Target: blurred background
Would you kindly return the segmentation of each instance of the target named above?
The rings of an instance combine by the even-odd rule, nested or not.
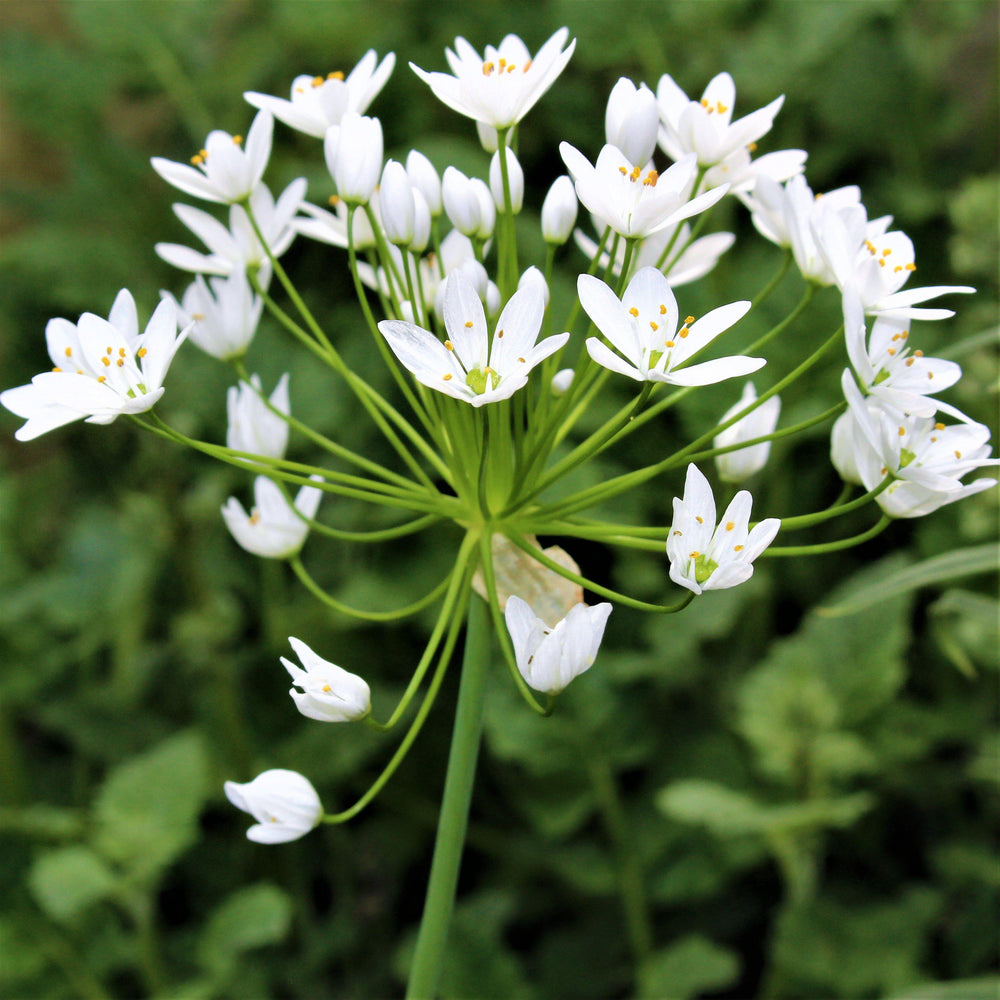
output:
[[[988,491],[922,520],[899,522],[866,546],[809,560],[764,560],[750,584],[706,597],[670,620],[616,609],[597,666],[565,693],[552,720],[534,718],[498,671],[493,688],[443,994],[463,998],[985,998],[997,995],[998,863],[997,590],[982,554],[997,541],[997,491]],[[306,773],[331,811],[349,806],[377,775],[396,743],[360,727],[320,727],[294,713],[279,660],[292,634],[372,682],[377,709],[394,703],[423,647],[429,618],[380,629],[328,615],[284,571],[237,549],[217,512],[229,494],[248,500],[248,478],[118,423],[67,428],[25,445],[12,439],[19,420],[2,411],[0,427],[0,994],[13,997],[377,997],[399,995],[423,899],[455,695],[450,677],[422,736],[385,793],[355,821],[270,850],[245,841],[246,818],[222,799],[222,782],[282,766]],[[524,245],[541,253],[535,218],[566,139],[593,159],[602,144],[605,100],[620,75],[654,86],[666,71],[693,97],[723,68],[737,80],[737,115],[787,95],[763,150],[804,147],[813,190],[858,183],[871,218],[890,213],[916,244],[919,284],[973,284],[978,295],[945,299],[954,319],[916,325],[924,352],[955,358],[966,374],[946,399],[997,431],[998,7],[995,2],[645,2],[434,3],[162,0],[97,2],[7,0],[0,7],[0,386],[20,385],[48,365],[43,333],[49,317],[107,312],[119,288],[132,290],[144,321],[164,288],[179,295],[189,281],[155,257],[154,242],[190,242],[149,156],[186,161],[212,127],[244,134],[252,117],[244,90],[286,95],[294,75],[350,69],[368,48],[397,54],[397,69],[370,112],[382,118],[388,155],[402,160],[410,146],[482,177],[487,165],[471,124],[439,105],[406,65],[445,70],[444,49],[460,33],[479,49],[513,30],[534,50],[564,23],[578,42],[568,69],[520,127],[520,155],[527,177]],[[456,535],[444,529],[383,546],[348,548],[314,537],[304,551],[315,575],[343,601],[382,608],[408,603],[445,574]],[[264,321],[247,362],[268,387],[289,369],[294,414],[355,449],[390,461],[339,388]],[[284,262],[346,358],[369,373],[377,369],[341,253],[300,239]],[[760,517],[819,510],[838,493],[825,427],[774,448],[769,468],[749,484]],[[185,433],[223,441],[229,369],[185,345],[158,410]],[[754,294],[773,272],[779,254],[754,236],[745,211],[727,202],[711,223],[742,236],[715,273],[678,296],[690,313]],[[713,423],[740,393],[733,386],[707,389],[579,474],[579,486],[647,462]],[[665,561],[581,544],[570,548],[586,574],[654,602],[667,595]],[[277,125],[270,188],[306,175],[314,203],[331,193],[319,143]],[[814,348],[840,322],[833,292],[775,344],[758,390]],[[783,422],[794,423],[836,402],[842,357],[783,399]],[[615,506],[618,516],[663,524],[683,478],[676,475]],[[801,291],[791,275],[746,323],[765,330],[791,310]],[[378,514],[328,498],[320,515],[342,528],[378,526]],[[892,591],[882,581],[951,553],[952,572],[925,573],[920,588]],[[863,531],[874,519],[868,510],[806,533],[818,543]],[[560,316],[585,260],[569,247],[553,295]],[[587,417],[596,428],[626,398],[610,396]]]

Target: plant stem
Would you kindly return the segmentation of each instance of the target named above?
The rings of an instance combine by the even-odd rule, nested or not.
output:
[[[489,657],[490,636],[488,611],[485,602],[473,596],[470,601],[461,680],[452,741],[427,894],[406,996],[408,1000],[431,1000],[436,993],[455,895],[481,735],[485,686]]]

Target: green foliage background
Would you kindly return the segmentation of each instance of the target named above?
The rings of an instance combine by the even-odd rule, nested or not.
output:
[[[998,647],[995,579],[996,491],[990,491],[919,522],[900,522],[868,546],[819,559],[764,562],[749,585],[707,596],[671,621],[616,610],[597,666],[567,692],[552,720],[535,719],[499,675],[488,700],[487,730],[444,992],[453,997],[987,998],[997,995]],[[307,773],[331,811],[349,804],[377,774],[393,743],[364,729],[313,725],[293,712],[279,658],[291,633],[368,679],[386,704],[408,679],[427,621],[381,630],[326,616],[278,566],[255,562],[232,543],[217,513],[227,495],[247,492],[242,477],[137,434],[127,423],[68,428],[25,446],[12,441],[16,420],[4,412],[0,442],[0,995],[15,997],[378,997],[399,994],[422,901],[455,693],[450,682],[414,751],[377,803],[352,823],[270,850],[244,840],[245,819],[222,799],[221,784],[278,765]],[[957,317],[919,328],[923,349],[960,359],[967,374],[948,399],[997,430],[997,4],[990,2],[609,2],[463,3],[8,0],[0,8],[0,268],[0,369],[3,387],[24,383],[43,365],[46,319],[107,310],[118,288],[129,286],[147,316],[163,287],[180,293],[186,280],[157,259],[151,245],[188,235],[169,211],[174,195],[147,165],[151,154],[184,160],[213,126],[243,132],[251,116],[243,90],[283,94],[294,74],[350,68],[367,48],[398,53],[397,69],[376,105],[391,156],[418,144],[440,166],[485,169],[471,126],[440,107],[405,65],[444,68],[443,47],[460,33],[478,47],[516,30],[533,49],[564,23],[579,40],[570,68],[524,123],[520,140],[533,211],[561,167],[559,138],[593,155],[602,143],[605,96],[620,74],[654,85],[664,71],[694,95],[722,68],[735,75],[740,113],[787,94],[767,148],[804,147],[813,189],[860,183],[871,216],[891,213],[916,242],[920,284],[972,283],[981,293],[951,302]],[[369,552],[309,541],[313,570],[345,602],[402,605],[444,575],[454,539],[446,531]],[[381,453],[338,389],[310,368],[266,322],[249,361],[268,385],[290,368],[295,414],[360,451]],[[778,447],[754,490],[756,510],[775,515],[818,509],[836,493],[824,432]],[[337,254],[300,242],[286,261],[346,357],[371,372],[369,344]],[[185,347],[170,376],[162,411],[179,428],[219,441],[224,433],[225,368]],[[724,389],[700,392],[677,420],[650,429],[585,473],[596,481],[687,437],[736,398]],[[730,252],[720,271],[680,297],[692,310],[754,294],[774,267],[775,254],[752,239]],[[580,545],[572,553],[591,574],[652,600],[664,594],[664,561]],[[329,185],[317,144],[280,126],[269,180],[273,189],[304,172],[317,202]],[[950,553],[970,574],[891,594],[882,583],[910,563]],[[795,326],[770,356],[777,371],[836,326],[837,297],[825,297],[815,328]],[[839,359],[816,385],[783,399],[786,420],[802,419],[834,402]],[[680,478],[629,499],[618,515],[663,521]],[[790,279],[750,321],[769,328],[799,296]],[[327,501],[337,525],[369,526],[373,514]],[[816,542],[865,529],[864,517],[816,532]],[[750,234],[745,214],[731,208],[718,227]],[[596,427],[619,402],[611,398],[590,416]]]

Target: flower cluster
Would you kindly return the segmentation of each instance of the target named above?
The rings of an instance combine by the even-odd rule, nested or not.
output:
[[[995,485],[994,479],[962,480],[970,471],[992,465],[988,430],[936,397],[959,380],[960,367],[911,347],[910,324],[952,315],[922,303],[967,287],[905,287],[915,267],[912,242],[886,218],[870,219],[855,186],[815,196],[804,178],[805,151],[792,149],[758,154],[784,99],[736,117],[736,84],[727,72],[715,76],[698,99],[690,99],[668,74],[653,87],[621,79],[604,109],[605,143],[592,157],[564,140],[557,146],[568,174],[555,178],[539,210],[546,260],[523,265],[515,222],[526,206],[525,173],[512,138],[572,58],[575,43],[562,28],[534,53],[514,34],[480,53],[461,37],[445,55],[451,74],[410,67],[444,105],[474,121],[488,161],[471,177],[414,149],[399,160],[385,159],[381,120],[367,113],[391,75],[396,57],[368,52],[352,71],[295,75],[287,98],[251,92],[244,96],[257,111],[245,138],[216,129],[186,164],[155,158],[152,169],[182,193],[227,210],[226,219],[182,203],[173,211],[206,249],[157,243],[160,258],[195,277],[179,298],[165,292],[141,335],[135,301],[123,290],[107,318],[53,319],[44,332],[54,369],[0,395],[0,403],[26,420],[15,436],[25,441],[75,420],[106,424],[124,413],[143,425],[255,476],[251,511],[231,496],[221,510],[224,523],[243,550],[282,562],[334,613],[387,622],[438,604],[436,624],[401,699],[385,721],[376,720],[369,683],[290,637],[299,664],[282,657],[296,709],[313,722],[360,722],[382,730],[395,728],[419,700],[400,748],[367,794],[343,813],[326,814],[310,781],[295,772],[269,769],[248,784],[225,783],[226,796],[256,819],[247,836],[264,844],[296,839],[322,822],[342,822],[364,807],[392,775],[433,706],[469,611],[463,679],[485,669],[475,594],[484,598],[512,680],[530,708],[547,716],[561,691],[594,663],[614,604],[664,615],[681,611],[706,592],[741,585],[761,558],[813,554],[862,541],[897,517],[915,517]],[[746,488],[732,496],[720,518],[705,465],[711,459],[723,483],[744,483],[765,468],[772,442],[818,423],[779,426],[781,392],[827,354],[844,354],[843,401],[818,419],[832,421],[832,462],[845,481],[869,494],[815,512],[750,521],[754,500]],[[450,523],[456,539],[453,567],[430,593],[399,611],[351,608],[315,580],[301,555],[311,530],[343,541],[388,542],[435,524]],[[348,391],[400,460],[394,469],[311,430],[293,416],[288,374],[269,393],[244,363],[265,314]],[[333,335],[310,312],[280,260],[300,236],[344,251],[372,342],[399,390],[391,399],[346,364]],[[703,386],[741,379],[743,393],[714,426],[645,466],[605,479],[569,475]],[[714,205],[737,198],[762,236],[785,251],[781,269],[753,300],[722,301],[696,317],[681,288],[714,271],[736,236],[705,231]],[[234,368],[225,443],[194,441],[149,412],[163,395],[166,371],[184,339]],[[595,540],[654,552],[673,600],[655,605],[590,578],[561,547],[541,548],[536,536]],[[767,368],[763,348],[792,324],[821,289],[840,296],[845,325],[792,367]],[[316,140],[316,162],[325,164],[319,203],[306,202],[306,180],[293,180],[276,198],[265,182],[276,121]],[[872,499],[886,516],[863,536],[810,546],[774,547],[776,534],[832,520]],[[595,507],[613,515],[616,499],[640,484],[686,469],[682,492],[668,486],[654,525],[583,517]],[[356,532],[318,520],[323,493],[380,504],[399,518],[387,528]],[[794,260],[806,288],[800,308],[756,339],[751,317]],[[557,253],[574,269],[577,301],[564,323],[554,317],[548,295]],[[635,396],[588,433],[580,425],[607,380]],[[349,473],[285,458],[291,446],[324,451]],[[718,349],[733,334],[750,342]]]

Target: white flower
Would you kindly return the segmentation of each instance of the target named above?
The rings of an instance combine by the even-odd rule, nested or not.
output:
[[[572,180],[568,175],[561,175],[551,186],[544,199],[541,211],[541,227],[544,240],[548,243],[560,246],[566,242],[573,230],[578,212],[578,202]]]
[[[281,769],[272,769],[262,773],[246,785],[228,781],[224,785],[225,794],[233,805],[253,816],[258,823],[247,830],[247,839],[266,844],[281,843],[297,839],[312,830],[320,821],[323,811],[318,795],[309,781],[297,772]]]
[[[240,382],[238,387],[230,387],[227,392],[227,413],[228,417],[227,446],[235,451],[275,458],[282,458],[287,447],[289,432],[288,422],[269,408],[264,402],[260,379],[257,375],[252,375],[250,383]],[[290,411],[289,388],[289,374],[284,373],[270,397],[270,405],[281,414],[289,415]]]
[[[509,147],[504,147],[503,154],[506,159],[508,174],[508,180],[513,212],[518,213],[522,210],[524,191],[524,174],[515,154]],[[497,150],[491,159],[489,171],[489,185],[497,210],[504,211],[504,201],[502,175],[500,159],[501,151]]]
[[[814,195],[803,176],[792,177],[784,186],[766,175],[757,179],[752,195],[741,197],[751,210],[753,224],[762,235],[779,246],[791,249],[799,270],[806,279],[824,286],[834,284],[837,278],[817,240],[840,218],[845,230],[855,233],[859,242],[868,228],[867,213],[860,201],[860,190],[855,186],[844,187],[822,194]],[[875,228],[887,226],[889,219],[879,221]]]
[[[579,201],[613,231],[628,237],[645,237],[665,227],[698,214],[717,202],[728,190],[725,185],[705,192],[694,198],[690,198],[697,171],[695,154],[687,156],[662,173],[631,163],[617,147],[605,144],[594,166],[581,153],[568,143],[561,142],[560,153],[574,181]]]
[[[255,505],[249,516],[235,497],[230,497],[221,510],[227,527],[240,546],[249,552],[264,558],[289,558],[297,554],[309,533],[309,521],[315,517],[323,491],[316,487],[304,486],[298,491],[293,510],[277,485],[265,476],[257,476],[254,487]]]
[[[336,186],[338,196],[350,205],[365,204],[370,200],[377,186],[382,168],[383,150],[383,135],[380,119],[360,115],[355,112],[347,112],[340,123],[332,126],[327,130],[324,141],[324,152],[327,165]]]
[[[960,478],[975,468],[998,464],[998,460],[989,458],[989,428],[965,418],[963,423],[948,425],[928,417],[907,415],[875,397],[863,397],[850,370],[846,369],[842,375],[842,387],[853,418],[854,465],[867,489],[872,489],[888,474],[928,490],[947,493],[961,488]]]
[[[400,246],[406,246],[412,241],[414,234],[415,203],[411,184],[405,168],[401,163],[391,159],[386,162],[383,169],[378,194],[381,221],[386,238],[390,243]]]
[[[881,315],[898,320],[915,319],[935,320],[952,317],[954,310],[935,308],[915,308],[918,304],[948,293],[971,293],[976,290],[969,286],[934,286],[906,289],[901,288],[916,268],[912,241],[901,231],[885,232],[884,228],[870,226],[863,234],[851,229],[843,217],[833,217],[816,232],[818,246],[827,258],[837,284],[843,292],[852,288],[861,300],[864,314]]]
[[[909,325],[906,320],[878,316],[873,323],[869,342],[862,302],[854,289],[850,288],[844,293],[843,304],[847,351],[854,370],[867,392],[906,413],[926,417],[932,416],[940,408],[951,409],[928,397],[955,384],[961,376],[961,367],[954,362],[925,356],[921,350],[910,351],[908,345]]]
[[[769,434],[775,430],[780,411],[780,397],[772,396],[746,416],[719,433],[715,438],[713,444],[715,448],[728,447]],[[759,471],[766,464],[770,449],[770,442],[765,442],[715,456],[715,460],[720,479],[726,482],[740,482]],[[724,414],[721,423],[725,422],[757,400],[757,396],[753,382],[747,382],[740,400]]]
[[[488,45],[482,58],[463,37],[455,38],[455,51],[446,48],[446,57],[454,76],[438,72],[427,72],[410,63],[411,69],[427,83],[440,101],[459,113],[496,129],[505,129],[519,122],[547,90],[565,67],[575,47],[575,39],[564,49],[569,30],[561,27],[532,58],[521,38],[512,34],[506,36],[497,48]]]
[[[676,583],[700,595],[705,590],[730,588],[748,580],[753,574],[753,562],[772,541],[780,526],[780,520],[773,518],[765,519],[748,531],[752,501],[751,494],[744,490],[736,494],[716,528],[716,510],[713,494],[707,478],[691,463],[687,471],[683,498],[673,498],[674,516],[666,547],[670,565],[670,577]]]
[[[728,250],[736,240],[734,234],[726,232],[713,233],[690,241],[691,227],[687,222],[681,222],[661,229],[641,240],[632,258],[632,267],[636,271],[646,266],[656,266],[668,244],[673,246],[660,269],[664,272],[671,287],[677,287],[694,281],[713,270],[722,254]],[[598,251],[598,244],[579,229],[574,235],[576,245],[592,260]],[[619,240],[612,268],[614,274],[620,274],[625,257],[626,246]],[[612,261],[606,248],[601,255],[599,265],[603,270]]]
[[[329,126],[338,124],[347,112],[363,113],[382,89],[394,67],[395,57],[391,52],[379,64],[374,50],[369,50],[345,79],[342,72],[332,72],[324,76],[299,75],[293,82],[289,100],[254,92],[246,92],[243,97],[257,108],[268,110],[278,119],[293,128],[317,138],[323,138]]]
[[[273,118],[269,112],[261,111],[255,117],[248,134],[245,151],[242,145],[242,138],[219,130],[212,131],[206,139],[205,148],[191,158],[191,166],[157,157],[152,158],[151,165],[166,181],[186,193],[209,201],[230,204],[245,200],[259,184],[267,165],[272,146]]]
[[[213,277],[209,285],[200,273],[186,290],[177,308],[182,322],[191,324],[190,340],[198,347],[213,357],[223,360],[231,360],[244,356],[256,331],[262,312],[263,300],[253,292],[243,270],[234,270],[227,278]],[[176,302],[167,292],[162,295]]]
[[[320,657],[306,644],[295,637],[288,638],[302,664],[302,668],[281,656],[281,661],[290,674],[294,686],[289,692],[301,714],[315,720],[329,722],[356,721],[370,712],[370,688],[363,679]]]
[[[0,392],[0,404],[27,421],[14,433],[17,440],[27,441],[56,428],[83,418],[89,423],[108,424],[123,414],[134,414],[150,410],[163,394],[163,379],[178,348],[189,333],[188,327],[179,332],[174,303],[162,299],[140,336],[134,301],[125,289],[116,298],[108,320],[86,312],[75,325],[63,319],[53,319],[46,327],[47,348],[54,365],[52,370],[35,376],[31,383]]]
[[[628,161],[634,164],[644,164],[649,161],[656,147],[659,124],[659,110],[655,96],[643,83],[637,88],[628,78],[620,78],[610,92],[605,115],[605,134],[607,143],[616,147],[623,153]]]
[[[709,167],[722,162],[735,151],[749,146],[770,130],[775,116],[783,103],[784,97],[779,97],[766,106],[733,122],[732,112],[735,101],[735,84],[730,74],[722,72],[710,81],[700,101],[690,100],[667,73],[662,76],[657,87],[657,99],[663,126],[660,135],[660,145],[671,159],[677,160],[694,151],[700,166]]]
[[[230,229],[207,213],[184,204],[175,204],[173,208],[176,215],[206,246],[210,252],[206,255],[182,245],[159,243],[155,246],[156,253],[168,263],[183,270],[225,276],[237,270],[260,268],[259,279],[264,286],[267,282],[269,261],[266,250],[257,237],[243,206],[233,205],[230,209]],[[270,250],[275,257],[280,257],[290,246],[296,232],[291,223],[303,200],[306,190],[306,179],[300,178],[289,184],[275,202],[268,188],[261,183],[250,197],[250,205]]]
[[[608,285],[592,275],[579,275],[578,292],[581,304],[596,326],[618,352],[613,351],[598,338],[588,338],[585,345],[592,359],[606,368],[639,381],[654,381],[687,386],[714,384],[725,379],[749,374],[766,364],[764,359],[739,356],[717,359],[683,367],[690,358],[745,315],[751,306],[748,301],[734,302],[711,311],[697,321],[689,316],[678,330],[678,306],[667,279],[655,267],[644,267],[634,275],[620,301]]]
[[[752,159],[750,148],[740,147],[719,163],[707,169],[704,179],[705,186],[710,187],[727,183],[731,194],[741,196],[753,190],[758,178],[765,177],[777,183],[781,183],[803,172],[807,154],[805,150],[791,149],[774,151]]]
[[[569,333],[549,337],[536,345],[544,310],[544,294],[536,282],[528,283],[512,295],[501,314],[490,346],[483,304],[475,289],[465,278],[461,270],[455,270],[447,279],[443,302],[444,323],[449,339],[443,344],[430,332],[411,323],[391,320],[379,323],[379,329],[400,361],[422,384],[476,406],[508,398],[525,384],[532,368],[565,344]]]
[[[553,628],[536,616],[526,601],[512,594],[506,602],[505,619],[512,642],[518,669],[527,684],[535,690],[555,694],[563,690],[574,678],[588,669],[594,662],[613,605],[606,602],[590,607],[582,603],[577,604]]]

